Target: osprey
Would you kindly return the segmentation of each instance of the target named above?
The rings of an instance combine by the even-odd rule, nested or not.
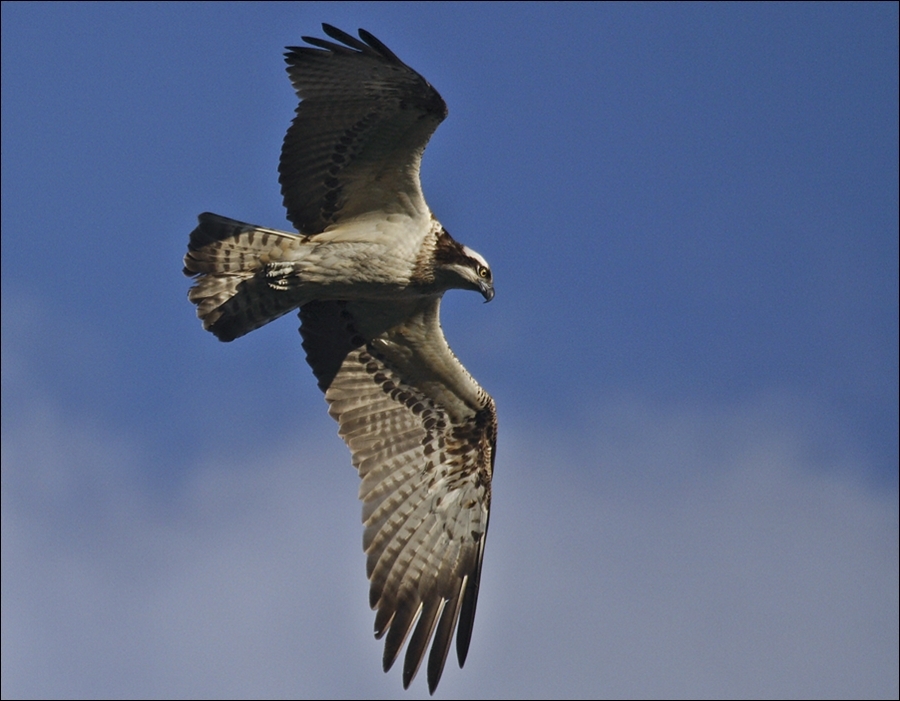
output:
[[[421,189],[419,167],[426,144],[448,112],[442,97],[428,82],[367,31],[359,29],[359,39],[324,23],[324,32],[339,43],[303,36],[310,47],[287,47],[288,75],[301,101],[284,141],[279,167],[281,189],[288,219],[300,234],[259,227],[205,212],[190,237],[183,271],[196,279],[188,295],[205,327],[222,341],[230,341],[298,308],[305,354],[359,472],[371,607],[375,610],[375,636],[386,637],[382,667],[388,672],[410,633],[403,669],[404,689],[411,683],[431,642],[427,673],[431,694],[439,682],[457,623],[456,650],[462,668],[471,640],[488,523],[497,430],[495,402],[462,366],[447,344],[439,322],[440,299],[447,289],[476,290],[489,302],[494,295],[491,269],[481,255],[454,240],[428,208]]]

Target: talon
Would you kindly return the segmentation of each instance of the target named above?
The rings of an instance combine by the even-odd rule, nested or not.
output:
[[[268,278],[284,278],[290,275],[294,272],[294,264],[287,262],[276,262],[267,264],[265,273]]]
[[[265,273],[268,285],[273,289],[281,291],[287,290],[291,285],[291,279],[295,274],[293,263],[281,262],[271,263],[266,266]]]

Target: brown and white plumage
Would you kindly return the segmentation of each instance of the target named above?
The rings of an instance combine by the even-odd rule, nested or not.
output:
[[[316,234],[337,221],[372,212],[428,212],[418,176],[422,154],[430,137],[447,114],[447,106],[436,90],[422,77],[399,60],[387,47],[365,30],[358,31],[364,42],[325,24],[325,33],[347,46],[307,36],[303,40],[315,47],[290,47],[286,56],[289,77],[301,102],[283,143],[279,172],[288,219],[301,233]]]
[[[410,685],[431,643],[427,672],[430,692],[437,687],[456,628],[458,663],[464,664],[471,638],[488,522],[497,428],[495,403],[458,361],[445,340],[439,321],[440,298],[448,288],[476,290],[488,301],[494,296],[490,268],[480,255],[456,242],[432,215],[421,192],[419,166],[427,141],[448,112],[438,92],[369,33],[360,29],[360,40],[325,24],[325,33],[340,43],[304,37],[311,47],[290,47],[286,56],[289,76],[301,101],[285,139],[279,170],[287,217],[301,234],[262,228],[208,213],[201,214],[184,259],[185,273],[197,277],[189,295],[205,328],[227,342],[299,307],[304,350],[361,478],[365,549],[376,637],[385,636],[384,670],[390,669],[408,639],[403,669],[403,687]]]

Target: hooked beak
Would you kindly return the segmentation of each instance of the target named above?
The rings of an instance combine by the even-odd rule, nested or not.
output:
[[[492,283],[488,281],[484,280],[479,283],[479,290],[485,299],[485,303],[489,302],[493,299],[495,292]]]

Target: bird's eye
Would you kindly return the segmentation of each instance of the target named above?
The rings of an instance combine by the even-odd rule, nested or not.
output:
[[[486,266],[479,265],[477,269],[478,276],[484,279],[490,279],[490,271]]]

